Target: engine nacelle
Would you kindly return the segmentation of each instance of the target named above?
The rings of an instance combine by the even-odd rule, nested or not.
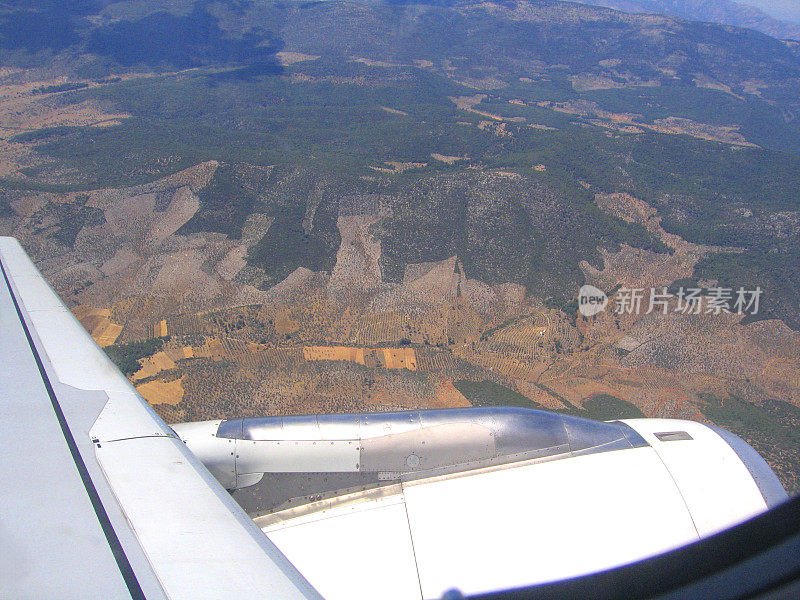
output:
[[[574,457],[651,447],[683,496],[700,529],[708,533],[766,506],[772,506],[788,497],[770,467],[745,441],[722,429],[690,421],[652,419],[600,422],[553,412],[531,409],[494,407],[382,413],[319,415],[232,419],[174,425],[175,432],[249,514],[257,516],[281,509],[408,481],[487,468],[568,459]]]

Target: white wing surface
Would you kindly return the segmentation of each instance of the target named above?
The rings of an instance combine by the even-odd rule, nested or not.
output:
[[[0,598],[186,599],[253,598],[314,599],[321,597],[128,383],[52,291],[15,239],[0,238],[0,469]]]

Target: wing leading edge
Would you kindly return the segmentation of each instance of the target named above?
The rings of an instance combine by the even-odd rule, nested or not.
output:
[[[318,599],[320,595],[252,521],[129,384],[51,290],[16,240],[0,237],[0,345],[4,364],[0,372],[0,503],[5,508],[0,533],[0,597],[31,598],[257,598]]]

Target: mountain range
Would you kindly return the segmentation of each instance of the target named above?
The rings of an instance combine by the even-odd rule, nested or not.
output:
[[[587,4],[602,6],[628,12],[665,14],[685,19],[710,22],[739,27],[754,29],[780,39],[791,39],[800,41],[800,25],[780,20],[753,6],[731,0],[574,0]]]
[[[696,419],[732,428],[764,453],[789,487],[799,487],[800,443],[800,65],[799,45],[747,28],[556,1],[419,3],[335,0],[329,2],[90,0],[75,4],[26,2],[0,7],[0,234],[16,236],[79,319],[169,422],[232,416],[500,404],[536,406],[604,419],[647,415]],[[754,314],[699,312],[646,311],[651,289],[676,294],[681,289],[762,288],[760,311]],[[631,288],[647,289],[642,312],[584,317],[578,310],[578,290],[587,283],[609,294],[611,308]]]

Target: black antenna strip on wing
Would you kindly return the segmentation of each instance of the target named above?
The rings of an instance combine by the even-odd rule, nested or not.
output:
[[[33,339],[1,259],[0,269],[33,355],[59,424],[83,484],[122,576],[133,600],[145,600],[145,595],[121,543],[112,525],[72,434]]]

